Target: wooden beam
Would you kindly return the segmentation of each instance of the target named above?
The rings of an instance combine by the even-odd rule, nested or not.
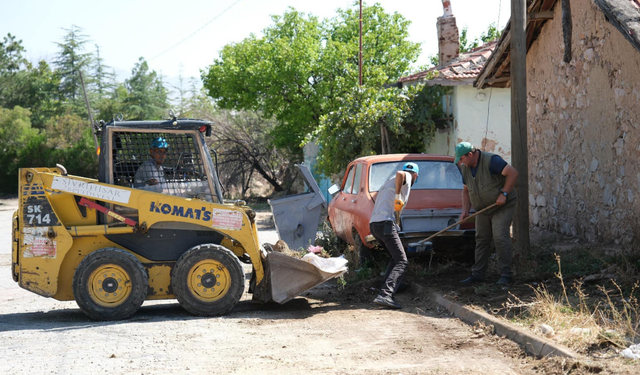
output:
[[[552,11],[545,11],[541,12],[529,13],[527,15],[527,19],[528,21],[539,20],[549,20],[554,18],[554,12]]]
[[[539,10],[540,11],[547,11],[552,9],[557,1],[558,0],[542,0],[541,3]]]
[[[488,78],[495,67],[501,59],[505,52],[509,47],[511,42],[511,38],[510,31],[506,29],[506,33],[501,41],[487,62],[481,74],[476,81],[476,87],[482,88],[484,84],[484,81]]]
[[[498,69],[497,68],[495,75],[494,73],[494,78],[497,77],[501,77],[505,70],[510,67],[511,57],[510,59],[510,54],[507,54],[507,55],[503,62]]]
[[[571,9],[569,0],[562,0],[562,24],[563,32],[564,48],[564,52],[563,61],[568,64],[571,60],[572,52],[571,54],[572,45],[571,41],[572,37],[572,28]]]
[[[530,47],[533,42],[534,36],[536,29],[537,23],[532,23],[531,26],[526,28],[526,50],[528,51]]]
[[[487,84],[491,84],[507,82],[510,80],[510,77],[501,77],[497,78],[489,79],[485,81]]]

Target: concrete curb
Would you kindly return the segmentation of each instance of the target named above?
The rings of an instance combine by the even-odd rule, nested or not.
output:
[[[496,335],[504,336],[522,346],[528,352],[539,358],[550,356],[556,356],[570,358],[579,358],[578,354],[563,346],[536,336],[529,333],[516,326],[495,317],[482,311],[473,310],[465,306],[449,301],[441,295],[435,292],[428,292],[430,299],[445,308],[450,312],[463,321],[471,325],[480,321],[487,325],[494,325]]]

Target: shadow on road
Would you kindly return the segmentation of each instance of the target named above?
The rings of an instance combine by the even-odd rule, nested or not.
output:
[[[246,319],[281,320],[296,320],[305,319],[320,314],[343,310],[377,310],[381,308],[371,304],[339,302],[327,295],[327,291],[322,290],[318,292],[312,291],[307,294],[311,299],[300,297],[294,299],[282,305],[275,303],[262,303],[249,300],[240,301],[232,311],[221,317],[200,317],[191,315],[176,302],[170,303],[156,303],[152,305],[142,306],[139,311],[127,320],[117,321],[95,321],[90,319],[78,308],[59,309],[48,311],[14,313],[0,315],[0,332],[37,330],[42,331],[62,331],[119,325],[153,323],[169,321],[189,321],[207,319]],[[398,312],[408,312],[403,310]]]

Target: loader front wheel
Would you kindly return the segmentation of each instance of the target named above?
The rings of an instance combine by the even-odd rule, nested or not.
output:
[[[238,259],[231,251],[220,245],[206,244],[191,248],[179,258],[172,271],[171,283],[173,291],[181,306],[194,315],[205,316],[216,316],[225,314],[235,306],[244,292],[245,280],[243,269]]]
[[[97,320],[119,320],[128,318],[139,309],[147,295],[148,277],[141,263],[131,254],[123,250],[115,248],[106,248],[94,252],[86,256],[80,263],[74,274],[73,283],[73,288],[75,300],[82,311],[91,318]]]

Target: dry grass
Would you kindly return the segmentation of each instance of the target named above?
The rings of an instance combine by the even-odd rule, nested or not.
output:
[[[600,348],[607,347],[625,348],[640,339],[640,306],[636,297],[639,286],[637,280],[626,296],[621,287],[612,279],[603,285],[596,285],[596,291],[601,294],[598,298],[591,298],[585,291],[584,285],[579,281],[575,281],[570,290],[565,286],[562,271],[560,257],[556,255],[559,270],[555,276],[560,281],[561,289],[558,293],[551,293],[544,284],[532,288],[534,292],[534,297],[530,302],[525,302],[513,295],[505,305],[507,312],[519,309],[515,316],[517,321],[537,328],[544,324],[551,326],[554,331],[547,336],[554,336],[554,340],[574,349],[581,351],[596,347]]]

